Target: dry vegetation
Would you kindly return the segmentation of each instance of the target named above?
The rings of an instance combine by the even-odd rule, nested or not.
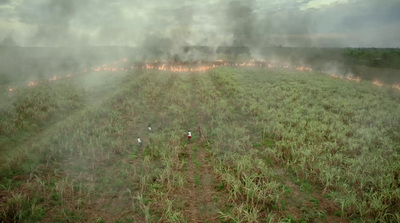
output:
[[[1,175],[0,202],[0,220],[5,222],[269,222],[400,222],[400,167],[399,163],[400,141],[400,91],[372,86],[369,82],[357,83],[310,73],[279,70],[218,68],[205,73],[176,73],[152,71],[138,71],[110,76],[106,74],[91,74],[3,95],[0,116]],[[190,129],[193,134],[192,142],[187,142],[186,133]],[[137,148],[137,136],[142,137],[143,147]],[[150,122],[153,132],[146,130]],[[80,83],[95,83],[88,86]]]

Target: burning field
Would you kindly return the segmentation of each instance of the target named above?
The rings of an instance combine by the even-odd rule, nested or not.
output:
[[[248,61],[237,62],[218,60],[211,62],[185,62],[177,63],[179,62],[154,61],[149,61],[132,63],[131,64],[127,58],[123,58],[122,60],[114,62],[110,64],[105,64],[90,68],[86,68],[80,72],[69,72],[66,74],[54,75],[47,80],[50,82],[85,74],[89,72],[127,72],[135,70],[150,70],[174,72],[183,72],[187,73],[192,72],[205,72],[211,69],[222,67],[256,67],[272,69],[279,69],[309,72],[313,71],[312,67],[302,65],[298,66],[287,63],[268,62],[264,60],[257,60],[253,59]],[[362,77],[352,75],[341,75],[330,73],[324,70],[321,70],[317,73],[328,75],[333,78],[341,79],[361,83]],[[400,83],[386,84],[376,78],[372,83],[372,84],[379,87],[387,87],[396,90],[400,90]],[[44,80],[39,81],[28,81],[27,87],[32,87],[44,82]],[[8,91],[12,92],[16,91],[16,87],[8,87]]]
[[[48,222],[62,221],[77,222],[261,222],[305,221],[309,222],[400,221],[399,154],[400,93],[398,84],[392,86],[379,81],[366,81],[358,77],[316,72],[312,68],[254,60],[233,63],[220,60],[206,63],[166,63],[158,61],[131,63],[128,58],[111,63],[84,69],[80,72],[57,75],[45,80],[29,81],[26,86],[12,87],[7,94],[3,94],[0,121],[0,157],[1,161],[0,218],[3,222],[37,221]],[[192,132],[191,141],[187,139],[187,130]],[[138,136],[143,144],[139,147],[137,142]]]
[[[271,1],[249,0],[164,0],[131,1],[79,0],[0,0],[0,222],[192,222],[227,223],[290,222],[400,222],[400,29],[400,0],[287,0]]]

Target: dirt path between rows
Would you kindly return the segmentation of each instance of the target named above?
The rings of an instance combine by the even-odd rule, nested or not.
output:
[[[188,222],[219,222],[218,217],[218,198],[220,198],[216,189],[216,183],[217,179],[214,173],[212,162],[213,158],[208,148],[204,146],[205,140],[201,130],[201,123],[199,123],[199,93],[197,75],[190,80],[192,86],[190,96],[191,100],[189,110],[188,109],[190,123],[188,123],[191,128],[193,137],[192,141],[186,144],[185,152],[187,155],[187,168],[183,173],[187,182],[187,186],[185,187],[181,196],[184,201],[187,205],[183,212]]]
[[[285,198],[285,200],[289,205],[287,210],[287,214],[291,214],[298,220],[302,215],[302,209],[314,210],[315,209],[323,210],[326,215],[326,219],[318,219],[318,221],[323,222],[347,222],[346,220],[338,216],[335,216],[335,212],[340,211],[340,207],[337,206],[333,201],[328,199],[324,196],[323,192],[318,190],[314,190],[310,193],[301,190],[301,186],[294,183],[292,181],[288,176],[283,168],[275,167],[275,170],[278,175],[283,178],[285,185],[291,189],[292,191],[290,198]]]
[[[210,154],[204,148],[198,147],[198,143],[188,144],[186,150],[188,155],[187,170],[183,173],[187,181],[187,185],[182,192],[182,198],[185,202],[186,206],[184,213],[188,222],[218,222],[217,200],[214,199],[218,193],[215,188],[215,178],[213,173],[213,169],[208,159],[210,159]]]

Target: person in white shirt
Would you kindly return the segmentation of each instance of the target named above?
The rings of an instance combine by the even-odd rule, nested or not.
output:
[[[137,140],[138,142],[138,148],[140,148],[142,144],[140,137],[139,136]]]
[[[152,129],[150,123],[148,126],[148,129],[151,133]]]
[[[188,141],[190,142],[192,135],[191,137],[191,132],[192,131],[188,130]]]

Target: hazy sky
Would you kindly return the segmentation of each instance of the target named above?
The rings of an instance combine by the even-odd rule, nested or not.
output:
[[[169,41],[176,45],[207,45],[212,46],[233,44],[238,45],[263,46],[270,45],[297,46],[340,46],[363,47],[400,47],[400,0],[243,0],[239,1],[217,0],[194,0],[190,1],[178,0],[51,0],[0,0],[0,41],[9,43],[15,41],[18,45],[29,46],[123,45],[136,46],[155,42]]]

